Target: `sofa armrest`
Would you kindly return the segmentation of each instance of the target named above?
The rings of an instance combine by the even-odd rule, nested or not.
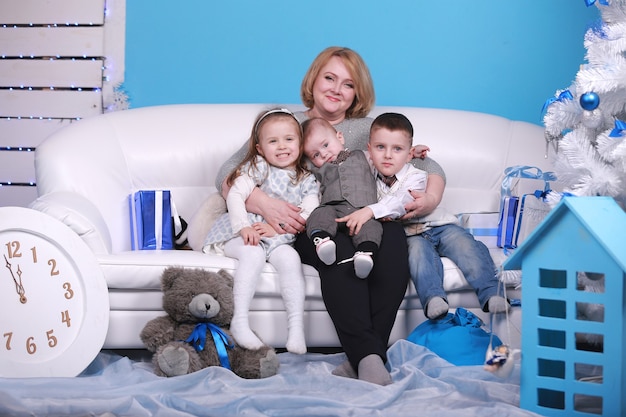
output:
[[[81,237],[81,238],[95,254],[107,254],[111,253],[112,245],[111,237],[107,226],[98,208],[91,202],[82,196],[78,194],[70,192],[54,192],[39,197],[30,204],[30,208],[47,214],[59,220],[65,224]]]

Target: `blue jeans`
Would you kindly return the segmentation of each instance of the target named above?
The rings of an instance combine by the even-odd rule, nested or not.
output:
[[[441,257],[447,257],[457,265],[470,285],[474,288],[483,311],[487,311],[489,298],[495,295],[502,295],[502,291],[498,291],[498,280],[496,267],[487,248],[482,242],[475,240],[473,236],[463,228],[455,224],[450,224],[435,227],[418,235],[408,237],[409,265],[412,280],[414,284],[423,307],[425,307],[432,297],[440,297],[447,300],[443,286],[443,266],[441,262]]]

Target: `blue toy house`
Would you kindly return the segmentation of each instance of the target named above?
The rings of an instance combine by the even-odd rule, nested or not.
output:
[[[626,214],[611,197],[565,197],[502,265],[505,270],[522,270],[522,359],[520,401],[520,407],[547,416],[589,416],[594,415],[626,417],[626,314]]]

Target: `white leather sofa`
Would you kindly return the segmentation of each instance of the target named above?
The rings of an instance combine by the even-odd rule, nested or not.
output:
[[[186,220],[192,219],[201,205],[213,193],[215,176],[222,162],[244,143],[248,136],[252,122],[259,111],[273,106],[269,104],[191,104],[148,107],[116,112],[81,120],[53,134],[37,148],[35,158],[38,198],[30,207],[56,217],[73,229],[91,249],[101,266],[109,288],[110,304],[110,322],[104,348],[115,349],[144,348],[139,336],[145,322],[164,313],[161,308],[160,275],[164,268],[171,265],[233,271],[236,267],[236,260],[189,250],[131,251],[128,195],[137,190],[170,189],[179,213]],[[503,169],[513,165],[534,165],[549,171],[543,130],[540,126],[486,114],[428,108],[376,107],[371,116],[387,111],[398,111],[408,116],[415,128],[414,142],[430,145],[432,157],[444,167],[447,175],[447,185],[442,205],[456,213],[498,212]],[[286,339],[286,319],[276,277],[272,267],[268,265],[259,284],[251,309],[251,324],[263,340],[276,347],[283,347]],[[306,265],[305,329],[308,347],[339,347],[338,339],[321,297],[317,271]],[[480,311],[476,297],[452,262],[445,258],[445,284],[451,307],[464,306],[489,321],[489,316]],[[390,342],[403,338],[417,325],[426,319],[411,283],[399,312]],[[513,346],[519,346],[521,311],[513,307],[507,324],[503,317],[494,321],[494,329],[503,340]],[[520,291],[511,286],[507,291],[509,298],[521,298]],[[492,248],[493,256],[500,257],[502,250]],[[302,106],[287,106],[295,110]]]

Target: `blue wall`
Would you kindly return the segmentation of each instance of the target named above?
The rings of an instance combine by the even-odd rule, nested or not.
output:
[[[311,1],[269,0],[184,0],[177,2],[159,2],[144,0],[127,0],[125,90],[133,107],[175,103],[299,103],[300,82],[310,63],[320,50],[330,45],[348,46],[358,51],[368,63],[374,79],[378,105],[402,105],[473,110],[541,124],[541,107],[556,91],[570,85],[584,59],[583,37],[588,26],[597,22],[600,16],[596,7],[585,7],[585,0],[391,0],[387,2],[367,0]]]

